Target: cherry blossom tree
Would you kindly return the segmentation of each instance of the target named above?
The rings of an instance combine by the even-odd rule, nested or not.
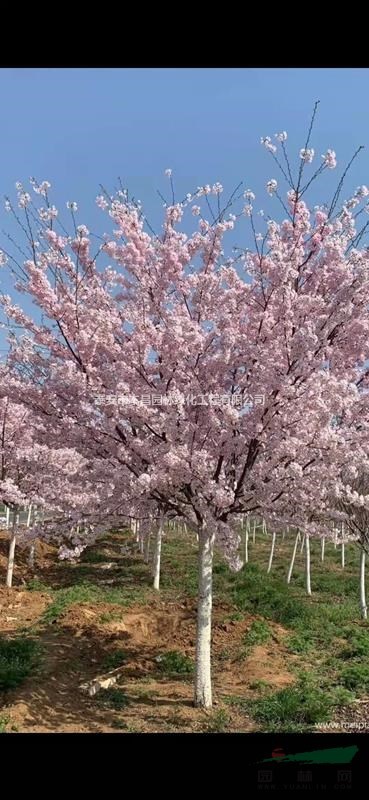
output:
[[[195,688],[195,704],[209,708],[212,703],[210,660],[213,550],[216,544],[234,569],[240,569],[239,533],[233,520],[240,514],[258,513],[271,522],[306,523],[305,510],[309,508],[309,536],[319,531],[318,517],[327,507],[326,487],[321,478],[324,464],[328,483],[335,467],[334,451],[340,434],[332,422],[355,402],[357,365],[368,353],[368,251],[359,245],[363,230],[355,223],[369,190],[362,186],[339,208],[342,178],[329,206],[309,210],[304,197],[314,179],[337,164],[335,153],[328,149],[316,171],[308,174],[314,155],[310,129],[304,148],[300,151],[297,178],[293,178],[286,147],[286,132],[262,140],[289,185],[285,201],[274,177],[267,182],[267,192],[283,205],[283,221],[255,217],[253,191],[236,189],[224,202],[221,184],[201,186],[181,202],[175,202],[173,177],[168,169],[173,199],[165,205],[163,231],[157,236],[140,208],[123,188],[114,197],[103,191],[97,203],[114,223],[113,235],[103,234],[96,249],[87,226],[76,224],[77,204],[69,203],[74,232],[70,237],[49,197],[50,184],[32,181],[35,197],[18,185],[18,211],[8,199],[7,208],[17,217],[21,212],[29,257],[21,261],[7,249],[2,258],[16,276],[16,289],[29,295],[42,312],[42,321],[36,321],[5,294],[1,300],[12,338],[7,390],[13,401],[24,403],[40,421],[39,437],[51,448],[70,447],[92,464],[101,463],[115,502],[154,502],[163,512],[176,514],[197,530],[199,539],[199,577]],[[250,223],[254,246],[231,251],[230,234],[236,228],[242,236],[244,221]],[[190,209],[198,227],[186,233],[179,225]]]

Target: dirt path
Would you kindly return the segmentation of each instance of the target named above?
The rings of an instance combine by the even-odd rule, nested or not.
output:
[[[19,586],[12,590],[0,589],[0,635],[13,636],[20,629],[29,629],[42,648],[40,669],[16,689],[3,693],[0,716],[8,718],[7,730],[22,732],[96,732],[138,731],[147,732],[185,732],[224,729],[230,731],[252,731],[255,726],[243,709],[230,703],[232,698],[253,697],[253,686],[258,680],[278,689],[293,682],[294,677],[286,668],[285,631],[281,626],[271,623],[273,635],[270,644],[256,646],[245,657],[242,640],[255,617],[248,616],[234,621],[228,606],[217,605],[214,611],[213,642],[214,669],[213,674],[215,703],[213,712],[205,712],[192,707],[192,676],[160,673],[160,658],[169,651],[176,651],[193,660],[195,648],[196,607],[194,600],[163,602],[159,596],[148,604],[126,607],[112,603],[80,603],[71,605],[52,623],[42,622],[42,615],[52,599],[48,592],[29,591]],[[119,679],[113,690],[103,690],[93,697],[88,696],[80,687],[110,669],[119,666]],[[39,579],[52,568],[54,555],[46,552],[38,559],[37,574]],[[18,563],[18,582],[29,577],[26,566]],[[107,563],[116,556],[116,546],[104,547]],[[107,570],[98,569],[102,581],[106,578]]]

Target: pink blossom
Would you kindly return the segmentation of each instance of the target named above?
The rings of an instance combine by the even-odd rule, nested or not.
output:
[[[286,131],[282,131],[284,132],[276,133],[275,136],[279,142],[284,143],[287,139],[287,133]]]
[[[324,155],[322,155],[322,159],[324,160],[324,164],[330,169],[334,169],[337,165],[336,153],[332,150],[328,149]]]
[[[300,151],[300,157],[303,161],[305,163],[310,163],[313,161],[314,155],[315,152],[313,148],[306,148],[308,149],[302,148]]]
[[[272,195],[276,192],[278,185],[276,180],[274,179],[272,179],[268,181],[267,186],[267,190],[270,195]]]

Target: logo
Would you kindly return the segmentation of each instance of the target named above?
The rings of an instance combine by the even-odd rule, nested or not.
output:
[[[353,759],[358,752],[358,747],[355,745],[345,747],[340,747],[323,749],[297,753],[291,754],[285,754],[282,747],[277,747],[273,749],[271,758],[262,759],[256,763],[267,763],[279,761],[277,763],[321,764],[346,764],[351,763]]]

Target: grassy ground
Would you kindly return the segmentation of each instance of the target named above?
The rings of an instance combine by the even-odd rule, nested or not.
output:
[[[360,619],[358,593],[359,553],[355,546],[346,546],[346,568],[342,570],[340,550],[327,542],[325,563],[321,564],[319,543],[311,542],[312,596],[307,597],[304,587],[304,556],[298,553],[290,587],[285,583],[294,537],[278,537],[271,574],[266,574],[271,539],[260,532],[249,546],[249,562],[239,574],[232,574],[219,556],[215,557],[214,582],[213,670],[215,706],[211,713],[192,708],[192,685],[194,658],[197,578],[196,569],[196,545],[194,538],[168,535],[164,539],[162,561],[162,588],[159,596],[151,587],[150,574],[128,533],[110,535],[84,554],[76,566],[56,562],[54,552],[39,555],[35,575],[31,575],[21,554],[15,576],[18,587],[0,592],[0,731],[58,730],[75,731],[181,731],[322,730],[328,721],[350,730],[369,724],[369,628]],[[91,697],[81,691],[81,684],[112,670],[117,670],[117,683]]]

